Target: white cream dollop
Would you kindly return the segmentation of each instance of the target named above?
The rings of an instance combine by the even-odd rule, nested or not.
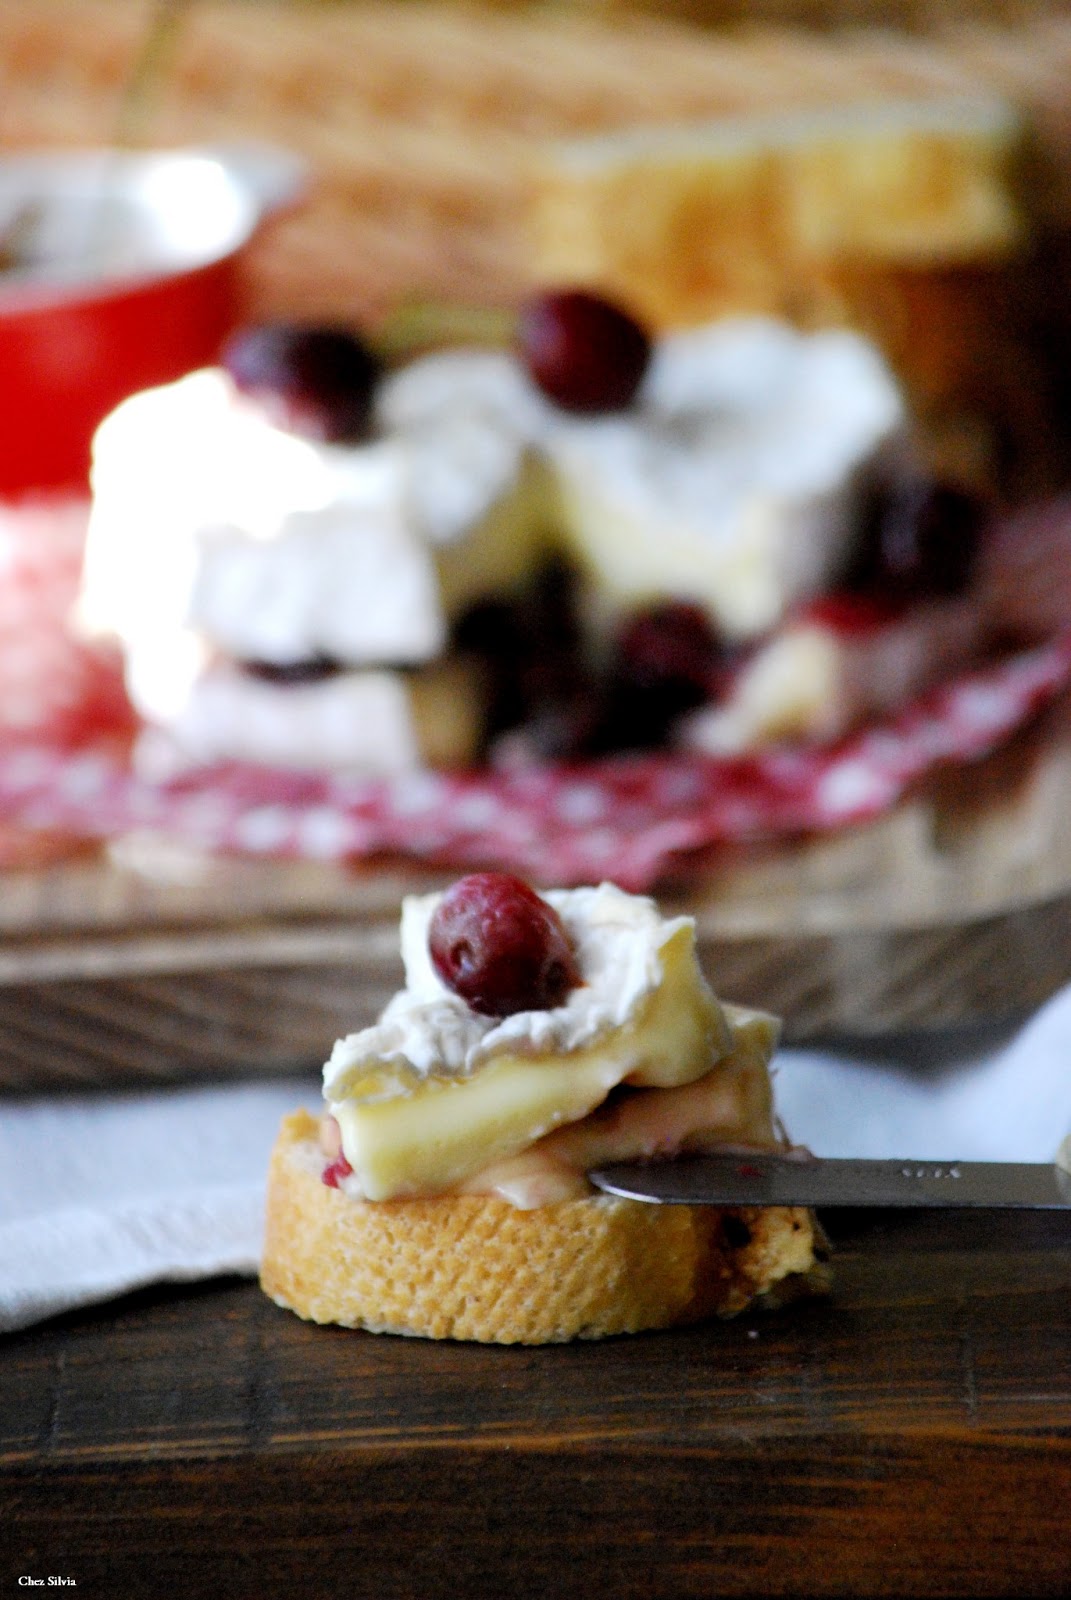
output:
[[[515,358],[501,351],[454,350],[418,358],[383,380],[376,395],[376,417],[383,434],[399,442],[404,462],[404,502],[420,534],[435,546],[448,545],[459,539],[514,487],[530,451],[547,429],[547,409]]]

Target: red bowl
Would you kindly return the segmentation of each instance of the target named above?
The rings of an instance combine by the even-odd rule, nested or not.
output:
[[[262,158],[258,167],[206,151],[141,154],[101,152],[17,155],[0,162],[0,240],[12,238],[11,223],[19,218],[17,264],[0,272],[0,496],[11,498],[38,491],[87,490],[92,436],[101,420],[126,396],[216,361],[222,342],[241,317],[240,255],[267,211],[292,189],[295,170]]]

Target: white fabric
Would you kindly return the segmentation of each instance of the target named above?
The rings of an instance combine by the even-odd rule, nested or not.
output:
[[[1071,985],[1019,1027],[900,1038],[849,1053],[808,1050],[782,1051],[775,1060],[776,1105],[792,1138],[824,1156],[1027,1161],[1052,1161],[1071,1128]]]
[[[150,1282],[255,1273],[261,1249],[264,1183],[269,1151],[283,1113],[302,1105],[316,1110],[321,1102],[319,1073],[262,1083],[0,1100],[0,1330],[14,1330],[76,1306],[103,1301]],[[780,1051],[774,1067],[777,1107],[792,1137],[821,1155],[1051,1161],[1071,1128],[1071,986],[1019,1028],[888,1040],[880,1046]]]
[[[300,1078],[267,1083],[39,1097],[0,1102],[0,1331],[19,1328],[71,1307],[103,1301],[153,1281],[202,1279],[226,1273],[255,1274],[261,1250],[265,1175],[271,1146],[283,1114],[302,1105],[319,1106],[319,1072]]]

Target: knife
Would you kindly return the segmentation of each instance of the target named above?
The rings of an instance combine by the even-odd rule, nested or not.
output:
[[[1071,1174],[1055,1164],[951,1161],[939,1162],[904,1159],[837,1159],[738,1152],[608,1164],[589,1173],[590,1181],[606,1194],[653,1203],[728,1206],[792,1206],[871,1208],[987,1208],[1023,1210],[1071,1208]]]

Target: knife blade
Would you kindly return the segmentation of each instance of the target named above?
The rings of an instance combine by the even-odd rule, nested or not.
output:
[[[1019,1210],[1071,1208],[1071,1174],[1055,1164],[877,1159],[803,1158],[763,1152],[720,1154],[608,1164],[589,1173],[590,1181],[606,1194],[652,1203],[727,1206],[791,1206],[871,1208],[985,1208]]]

